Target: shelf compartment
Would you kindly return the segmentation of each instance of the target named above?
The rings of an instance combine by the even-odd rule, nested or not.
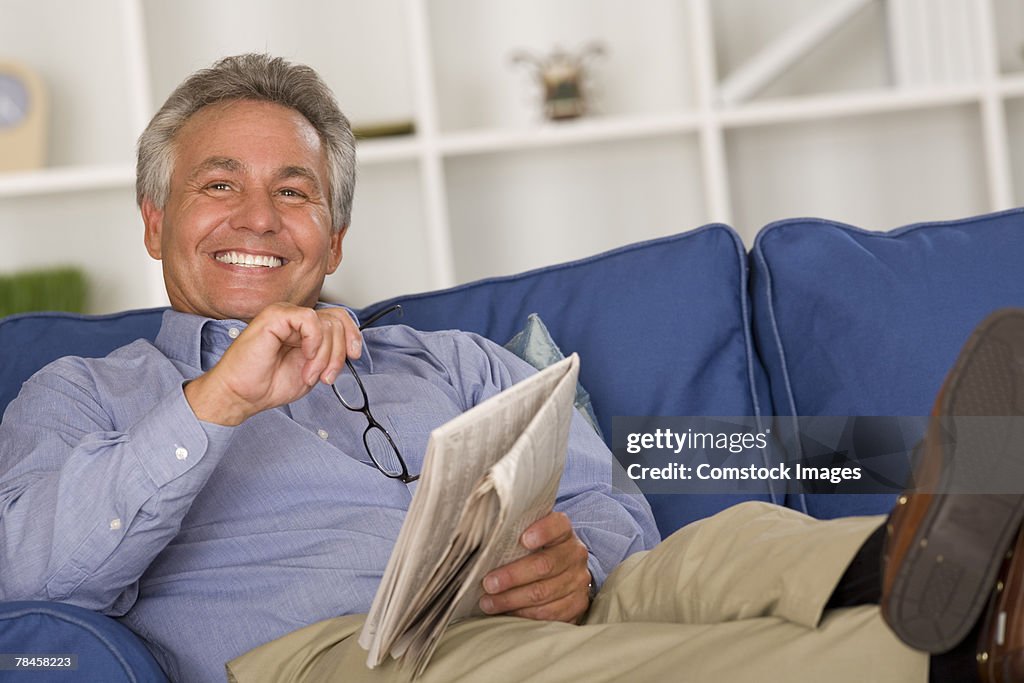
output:
[[[636,241],[675,233],[706,223],[698,139],[692,134],[563,148],[449,158],[445,163],[456,277],[460,283],[483,277],[508,274],[586,256]]]
[[[1024,206],[1024,145],[1017,144],[1009,146],[1009,150],[1014,204],[1018,206]],[[1024,91],[1019,97],[1008,100],[1005,105],[1006,121],[1009,140],[1019,140],[1024,139]]]
[[[1019,97],[1024,96],[1024,75],[1008,77],[1001,80],[998,87],[999,91],[1006,97]]]
[[[542,0],[521,0],[512,4],[501,0],[430,0],[428,19],[436,83],[440,130],[448,131],[521,127],[543,121],[539,81],[527,66],[511,64],[511,55],[520,49],[540,57],[557,46],[571,53],[596,40],[605,45],[607,55],[592,62],[590,73],[592,113],[609,116],[658,113],[685,110],[693,106],[692,64],[687,33],[686,5],[675,0],[647,0],[641,3],[624,3],[619,0],[561,0],[557,4]]]
[[[102,313],[166,304],[158,263],[150,258],[144,248],[142,220],[136,208],[133,189],[124,188],[68,195],[56,201],[44,196],[11,199],[0,203],[0,232],[4,246],[0,253],[0,273],[63,265],[77,266],[85,272],[89,285],[88,312]]]
[[[797,216],[818,216],[879,230],[922,221],[948,219],[987,211],[986,177],[979,106],[973,105],[952,105],[932,110],[883,113],[861,118],[815,121],[731,130],[726,133],[727,161],[731,176],[734,224],[749,245],[761,227],[775,220]]]
[[[138,129],[139,113],[135,109],[131,64],[134,58],[125,35],[123,2],[69,3],[54,0],[0,0],[0,41],[4,58],[14,59],[40,74],[49,100],[47,119],[47,167],[107,165],[131,160]]]
[[[318,71],[334,92],[344,112],[356,126],[413,119],[413,99],[403,0],[339,0],[291,10],[272,0],[179,0],[172,2],[145,0],[143,6],[149,45],[154,111],[177,85],[194,70],[207,67],[223,56],[248,52],[265,52],[309,65]]]
[[[886,34],[886,17],[882,3],[873,3],[843,14],[843,21],[836,27],[830,22],[821,23],[824,16],[834,14],[836,2],[823,3],[813,1],[767,3],[756,0],[717,0],[709,4],[715,36],[715,57],[720,84],[725,96],[742,82],[754,86],[744,77],[758,72],[757,86],[745,101],[753,103],[765,98],[799,97],[886,87],[891,81]],[[775,60],[781,53],[796,58],[779,62]],[[814,35],[824,25],[832,29],[824,35]]]
[[[998,68],[1001,73],[1008,74],[1019,74],[1024,73],[1024,4],[1017,0],[991,0],[994,30],[996,42],[995,50]]]

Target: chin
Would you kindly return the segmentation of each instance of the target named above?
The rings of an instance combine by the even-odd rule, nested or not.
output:
[[[228,302],[218,302],[211,308],[216,312],[212,317],[220,319],[234,319],[249,322],[274,301],[239,301],[238,299]]]
[[[212,309],[218,312],[214,317],[225,319],[234,319],[249,322],[270,305],[284,302],[299,306],[312,308],[317,303],[315,299],[310,303],[293,301],[283,296],[276,297],[264,297],[257,300],[251,300],[241,297],[235,298],[229,301],[216,302]]]

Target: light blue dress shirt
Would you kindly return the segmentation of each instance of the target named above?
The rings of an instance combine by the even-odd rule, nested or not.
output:
[[[168,311],[154,344],[139,339],[101,359],[61,358],[34,375],[10,405],[0,426],[0,600],[37,599],[72,603],[118,617],[144,639],[173,680],[191,682],[225,680],[223,663],[262,643],[319,620],[368,610],[416,486],[384,477],[369,461],[361,442],[366,417],[342,408],[330,388],[321,384],[300,401],[254,416],[235,429],[202,422],[194,416],[183,394],[182,384],[212,367],[245,325],[237,321],[219,321]],[[421,332],[398,325],[365,330],[365,352],[356,362],[375,416],[390,431],[413,473],[419,473],[430,430],[533,372],[532,368],[488,340],[462,332]],[[589,426],[576,415],[557,507],[567,513],[590,552],[590,569],[599,584],[624,557],[657,543],[657,531],[644,498],[611,488],[611,454]],[[344,370],[337,385],[354,382]]]

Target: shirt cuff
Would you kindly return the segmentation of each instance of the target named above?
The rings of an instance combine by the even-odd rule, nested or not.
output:
[[[592,553],[588,553],[588,566],[592,579],[592,585],[591,596],[595,595],[601,588],[606,580],[607,576],[601,568],[600,564]]]
[[[189,471],[205,457],[224,452],[234,432],[234,428],[200,421],[193,412],[185,397],[183,390],[180,386],[159,402],[132,430],[132,439],[148,446],[143,452],[136,451],[141,467],[158,489]]]

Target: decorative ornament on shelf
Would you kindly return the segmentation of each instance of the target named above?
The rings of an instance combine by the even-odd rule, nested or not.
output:
[[[47,100],[41,77],[28,67],[11,62],[0,61],[0,172],[39,169],[45,164],[45,127],[47,108]]]
[[[550,120],[564,120],[578,117],[587,112],[587,87],[585,82],[588,62],[607,53],[602,43],[591,42],[576,53],[569,53],[556,46],[547,56],[539,57],[525,51],[517,51],[511,55],[512,64],[524,64],[532,67],[542,86],[544,114]]]

